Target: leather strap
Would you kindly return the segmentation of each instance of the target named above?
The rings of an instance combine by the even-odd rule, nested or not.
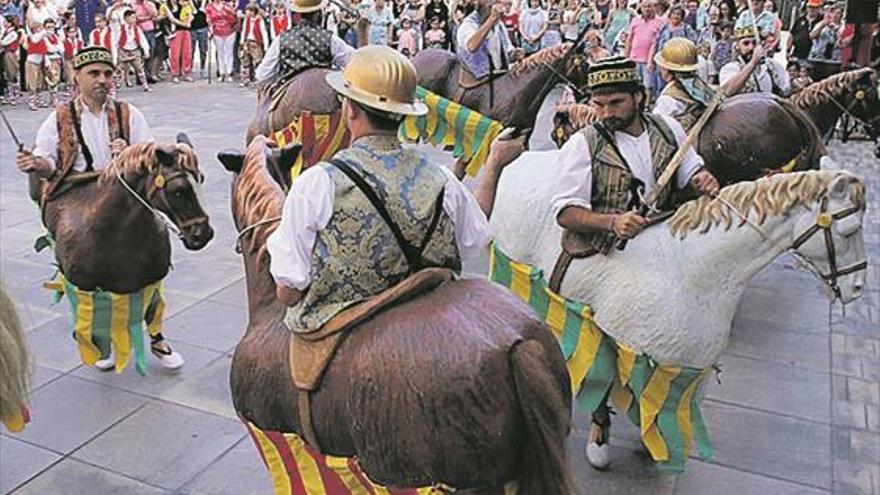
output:
[[[94,170],[93,163],[94,163],[93,156],[84,139],[79,116],[76,111],[75,100],[70,100],[68,104],[72,121],[76,135],[86,166],[86,171],[90,171]],[[117,117],[119,114],[119,110],[117,106]]]
[[[574,256],[570,255],[563,247],[551,273],[551,276],[548,283],[548,288],[555,293],[559,294],[562,282]]]
[[[426,267],[421,255],[437,227],[442,209],[442,203],[444,195],[442,190],[435,204],[435,208],[431,223],[425,234],[421,247],[414,246],[406,240],[398,224],[394,222],[384,204],[375,191],[360,174],[354,172],[348,164],[338,159],[334,159],[329,162],[344,173],[367,198],[385,222],[391,231],[399,247],[402,251],[410,268],[410,274]]]
[[[309,445],[321,453],[321,450],[313,426],[310,408],[310,391],[299,389],[297,391],[297,401],[299,416],[300,427],[302,431],[303,436]]]

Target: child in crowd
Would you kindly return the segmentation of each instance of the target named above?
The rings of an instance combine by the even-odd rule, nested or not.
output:
[[[64,78],[68,93],[70,98],[75,98],[77,94],[77,90],[74,75],[74,55],[84,47],[84,43],[77,27],[75,23],[70,23],[65,26],[64,47]]]
[[[411,18],[408,16],[403,16],[401,20],[401,27],[398,31],[397,35],[398,41],[398,49],[405,57],[412,57],[418,52],[418,32],[413,28]]]
[[[433,17],[430,22],[430,28],[425,35],[425,44],[426,48],[433,48],[442,49],[446,47],[446,33],[441,27],[441,22],[439,17]]]
[[[271,29],[271,35],[273,39],[277,38],[284,32],[288,30],[292,27],[291,17],[284,1],[279,1],[275,4],[272,16]]]
[[[45,38],[47,47],[47,51],[45,61],[45,83],[50,95],[49,106],[54,107],[57,103],[57,95],[58,87],[61,81],[61,76],[63,52],[64,47],[62,37],[58,34],[55,20],[51,18],[44,21]]]
[[[711,42],[705,41],[707,42],[702,42],[697,46],[698,54],[699,76],[705,81],[715,84],[714,79],[717,78],[717,73],[712,62],[710,61],[711,53]]]
[[[128,77],[129,72],[133,71],[140,82],[145,92],[150,91],[146,76],[144,62],[150,55],[150,48],[146,36],[138,24],[135,10],[125,10],[123,17],[123,22],[118,33],[115,45],[116,49],[117,63],[116,80],[123,80],[126,86],[131,86]]]
[[[811,76],[811,68],[807,62],[799,62],[796,77],[791,78],[791,90],[792,94],[800,91],[809,86],[815,82]]]
[[[239,51],[239,55],[241,67],[240,86],[248,86],[252,78],[252,73],[260,63],[268,47],[268,35],[258,7],[256,3],[249,3],[245,10],[245,16],[243,24]]]
[[[716,71],[720,72],[721,68],[732,60],[733,56],[734,43],[733,36],[733,23],[725,20],[721,22],[719,26],[720,36],[711,49],[711,53],[710,58]]]
[[[19,66],[19,50],[25,40],[25,35],[19,24],[18,16],[14,15],[8,15],[5,17],[6,23],[3,30],[0,34],[0,54],[2,54],[2,62],[4,73],[8,87],[6,95],[0,95],[0,99],[5,99],[5,102],[15,106],[17,102],[20,90],[19,79],[20,64]]]
[[[106,17],[102,14],[97,14],[94,19],[95,28],[90,33],[88,39],[88,46],[101,46],[113,52],[112,31],[108,25]]]
[[[628,29],[622,29],[618,34],[613,45],[611,49],[612,55],[617,56],[625,56],[626,52],[626,45],[630,34]]]
[[[45,86],[47,72],[46,65],[48,63],[47,56],[49,48],[46,38],[46,33],[42,24],[35,22],[30,25],[30,34],[27,36],[25,46],[27,54],[25,69],[26,86],[29,93],[28,106],[31,111],[36,111],[38,107],[49,107],[48,103],[43,101],[41,97]]]

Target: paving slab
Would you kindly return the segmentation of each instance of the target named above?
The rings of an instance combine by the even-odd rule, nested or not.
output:
[[[806,334],[786,330],[759,320],[751,320],[744,318],[738,318],[731,332],[730,339],[725,355],[755,358],[778,363],[827,373],[829,369],[830,353],[827,334]],[[739,311],[744,312],[742,306]]]
[[[50,451],[5,435],[0,435],[0,493],[8,493],[17,487],[38,474],[63,457],[58,454]]]
[[[674,494],[726,494],[749,495],[821,495],[830,493],[829,491],[780,480],[764,476],[696,460],[691,460],[685,472],[678,477]]]
[[[73,459],[65,459],[48,470],[33,481],[12,493],[16,495],[122,495],[166,495],[167,491],[134,480]]]
[[[247,288],[246,281],[243,277],[241,280],[235,282],[229,286],[212,295],[208,300],[247,309],[248,307]]]
[[[274,495],[268,471],[262,461],[260,455],[249,436],[242,440],[234,447],[180,490],[181,495]]]
[[[166,321],[166,328],[171,329],[166,335],[170,336],[179,341],[221,352],[227,352],[233,349],[242,337],[246,328],[248,319],[246,311],[240,306],[236,306],[205,300],[177,314]]]
[[[232,358],[231,354],[225,354],[195,373],[189,379],[184,380],[160,395],[163,400],[179,404],[229,418],[237,420],[238,416],[232,406],[229,376]]]
[[[247,434],[242,423],[167,403],[152,402],[104,433],[73,454],[76,458],[150,484],[171,490],[177,489],[207,467]]]
[[[35,361],[38,365],[64,373],[71,371],[81,365],[81,360],[76,341],[72,338],[73,326],[69,316],[65,314],[43,324],[28,332],[27,337],[28,343]]]

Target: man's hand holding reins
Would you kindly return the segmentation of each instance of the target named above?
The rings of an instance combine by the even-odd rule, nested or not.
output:
[[[693,187],[702,195],[714,196],[720,191],[720,186],[716,178],[707,170],[703,169],[694,174],[690,181]]]
[[[125,140],[118,138],[111,141],[110,146],[112,156],[115,157],[121,153],[128,145]]]
[[[54,173],[54,169],[50,162],[44,158],[33,155],[31,151],[27,150],[20,150],[16,156],[16,164],[20,171],[27,173],[35,173],[38,177],[46,179],[50,177]]]
[[[611,223],[611,231],[618,237],[622,239],[632,239],[644,229],[648,221],[636,212],[630,211],[612,216]]]

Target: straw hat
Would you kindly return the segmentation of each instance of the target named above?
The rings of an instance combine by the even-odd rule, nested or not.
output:
[[[656,55],[654,60],[657,65],[671,71],[682,72],[693,72],[699,69],[697,48],[695,44],[686,38],[677,37],[672,39],[665,43],[661,51]]]
[[[425,115],[428,110],[424,103],[416,100],[417,76],[415,68],[408,59],[396,51],[386,46],[371,45],[356,50],[343,71],[332,71],[325,76],[326,82],[338,93],[373,109],[399,115]]]
[[[295,12],[304,14],[314,12],[322,9],[327,6],[329,0],[293,0],[292,5],[292,10]]]

